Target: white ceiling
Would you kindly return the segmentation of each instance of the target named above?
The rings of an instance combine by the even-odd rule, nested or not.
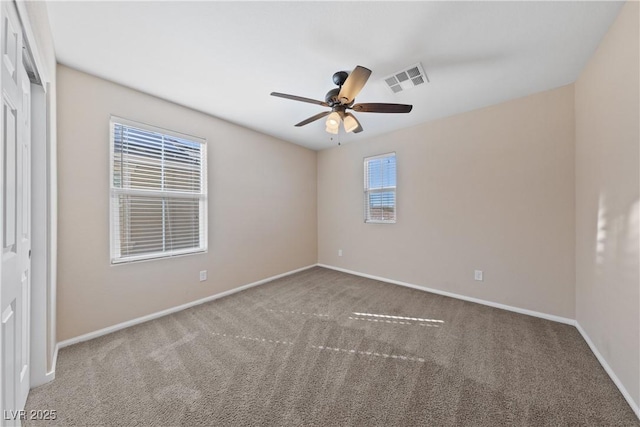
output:
[[[61,63],[238,124],[315,150],[370,137],[574,82],[623,5],[618,2],[230,2],[153,2],[52,2],[48,4],[57,57]],[[334,87],[331,78],[335,71],[353,69],[357,64],[369,68],[374,72],[355,102],[409,103],[415,106],[410,114],[356,113],[365,132],[332,136],[324,131],[324,119],[297,129],[293,124],[322,111],[323,107],[269,96],[272,90],[322,100],[326,92]],[[394,95],[381,78],[421,61],[431,83]]]

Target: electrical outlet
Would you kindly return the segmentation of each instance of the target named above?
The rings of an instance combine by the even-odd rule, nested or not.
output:
[[[483,281],[483,271],[481,270],[475,270],[474,273],[474,279],[477,281]]]
[[[207,279],[207,270],[202,270],[204,271],[200,271],[199,275],[200,281],[206,281]]]
[[[338,252],[338,256],[341,257],[343,256],[343,252],[342,249],[339,249]]]

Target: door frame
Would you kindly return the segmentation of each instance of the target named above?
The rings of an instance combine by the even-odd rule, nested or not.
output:
[[[41,87],[32,84],[31,148],[32,158],[31,171],[32,195],[31,199],[32,215],[31,305],[30,332],[30,388],[41,385],[54,379],[57,354],[56,327],[56,253],[57,209],[55,93],[55,69],[51,70],[46,61],[35,30],[30,17],[27,4],[24,0],[14,0],[22,28],[24,39],[34,67],[41,80]]]

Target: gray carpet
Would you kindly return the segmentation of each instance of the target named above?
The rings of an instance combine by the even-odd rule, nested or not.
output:
[[[205,425],[345,426],[446,425],[475,426],[521,425],[549,426],[568,425],[593,425],[640,426],[638,420],[574,327],[324,269],[315,268],[212,302],[60,350],[55,381],[31,391],[26,410],[56,409],[58,425],[196,426]]]

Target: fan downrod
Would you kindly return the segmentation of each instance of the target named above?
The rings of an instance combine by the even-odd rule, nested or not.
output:
[[[333,82],[339,87],[331,90],[326,94],[325,98],[325,102],[331,107],[333,107],[340,104],[338,95],[339,95],[340,90],[350,74],[344,71],[339,71],[334,73],[332,77]]]
[[[339,71],[334,73],[332,77],[333,82],[339,87],[331,90],[325,95],[325,101],[331,108],[341,105],[339,98],[339,92],[349,76],[349,73],[345,71]]]

